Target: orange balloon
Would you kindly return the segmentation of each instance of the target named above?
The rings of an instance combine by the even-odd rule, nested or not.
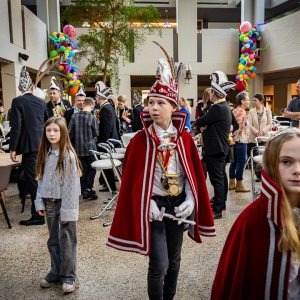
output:
[[[72,96],[75,96],[78,90],[78,86],[73,86],[75,87],[69,87],[69,91],[68,94]]]
[[[254,78],[256,75],[257,74],[253,72],[250,74],[250,78]]]

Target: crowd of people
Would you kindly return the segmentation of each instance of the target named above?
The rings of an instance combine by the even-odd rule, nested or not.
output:
[[[29,194],[32,201],[30,219],[20,221],[21,226],[44,225],[46,219],[49,233],[48,246],[51,262],[51,269],[40,282],[41,288],[48,288],[61,280],[63,293],[71,293],[78,287],[76,270],[77,250],[77,224],[79,213],[79,197],[88,200],[95,200],[99,197],[94,189],[96,171],[91,165],[95,159],[89,150],[98,150],[97,143],[106,143],[109,139],[120,140],[122,134],[136,132],[128,145],[122,165],[122,182],[118,192],[113,169],[104,171],[110,188],[119,195],[107,245],[116,249],[133,252],[149,256],[147,287],[149,299],[174,299],[180,266],[184,230],[197,244],[202,242],[201,236],[215,237],[214,219],[222,218],[222,211],[226,209],[228,189],[238,192],[250,192],[243,182],[248,150],[256,145],[257,137],[268,136],[272,128],[272,113],[264,104],[263,94],[255,94],[252,101],[246,91],[236,95],[236,106],[233,110],[226,99],[228,91],[236,86],[222,71],[216,71],[211,74],[211,85],[203,94],[203,106],[198,108],[197,116],[194,126],[201,135],[202,155],[201,159],[192,135],[191,116],[188,99],[178,97],[178,84],[168,60],[160,59],[156,80],[151,88],[144,107],[137,91],[133,96],[133,108],[128,107],[126,96],[114,96],[112,90],[101,81],[97,81],[95,99],[87,97],[81,84],[75,97],[73,107],[63,98],[58,82],[52,77],[48,94],[50,99],[48,103],[35,95],[36,87],[25,68],[21,71],[19,85],[22,95],[13,99],[10,114],[11,129],[9,147],[11,159],[17,162],[17,155],[22,154],[21,168],[25,179],[25,184],[19,194]],[[266,146],[263,162],[264,170],[257,175],[262,182],[262,195],[243,211],[231,229],[221,256],[212,290],[212,299],[300,299],[299,273],[300,259],[300,157],[297,148],[300,144],[300,131],[295,128],[273,134]],[[284,113],[296,121],[300,112],[295,109],[299,102],[293,101]],[[209,198],[206,182],[207,173],[214,190],[213,196]],[[99,176],[100,191],[108,191],[105,180]],[[296,88],[300,96],[300,80]],[[225,168],[230,163],[228,176]],[[3,108],[0,117],[4,119]]]

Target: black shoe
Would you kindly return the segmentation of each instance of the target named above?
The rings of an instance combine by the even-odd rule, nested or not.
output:
[[[45,223],[45,219],[43,218],[35,218],[31,217],[30,219],[26,220],[22,220],[18,223],[21,225],[26,226],[41,225],[44,225]]]
[[[218,219],[222,218],[222,212],[216,213],[218,212],[213,211],[213,215],[214,219]]]
[[[90,200],[94,200],[98,199],[98,197],[95,192],[96,191],[86,190],[82,193],[83,199]]]

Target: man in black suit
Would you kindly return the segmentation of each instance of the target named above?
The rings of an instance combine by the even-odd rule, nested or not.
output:
[[[232,115],[231,110],[225,98],[227,94],[227,91],[235,86],[234,82],[229,82],[226,75],[222,71],[217,71],[211,74],[211,83],[210,100],[212,104],[207,113],[202,117],[197,120],[197,127],[201,128],[203,139],[203,152],[204,150],[203,158],[205,161],[210,180],[214,190],[213,204],[212,202],[214,218],[222,218],[222,211],[225,207],[225,201],[228,190],[228,184],[226,172],[225,173],[226,160],[229,150],[229,137],[232,120]]]
[[[51,84],[48,92],[50,100],[47,104],[48,117],[59,116],[64,116],[65,111],[71,108],[70,102],[66,100],[61,99],[61,93],[60,88],[56,79],[53,75],[51,78]]]
[[[99,121],[99,132],[98,143],[106,143],[108,139],[113,139],[120,140],[120,138],[117,126],[117,116],[115,111],[113,107],[107,99],[108,96],[112,94],[112,90],[108,87],[101,81],[98,81],[95,86],[96,88],[96,94],[95,98],[99,106],[98,115]],[[113,170],[106,170],[104,171],[110,186],[113,191],[116,191],[115,176]],[[104,186],[99,191],[108,191],[108,187]]]
[[[44,124],[48,117],[46,105],[42,99],[37,97],[32,94],[35,88],[33,83],[25,67],[23,67],[20,76],[19,89],[24,94],[13,99],[11,108],[10,125],[11,123],[10,152],[10,156],[13,161],[17,162],[16,155],[22,154],[22,161],[21,166],[24,173],[25,181],[26,193],[30,194],[32,202],[31,211],[32,217],[28,220],[21,220],[19,224],[28,226],[33,225],[43,225],[45,222],[44,218],[38,215],[35,209],[34,201],[36,197],[37,187],[37,182],[35,179],[35,164],[40,142],[44,128]]]
[[[66,110],[64,114],[64,117],[68,126],[71,120],[72,116],[76,113],[83,110],[84,101],[86,97],[86,95],[84,91],[83,86],[84,85],[80,84],[78,91],[75,96],[75,106],[70,109]]]
[[[140,113],[144,110],[144,106],[142,104],[142,98],[138,92],[139,91],[134,91],[133,94],[133,121],[132,126],[133,132],[136,132],[143,129],[143,126],[142,121],[140,115]]]

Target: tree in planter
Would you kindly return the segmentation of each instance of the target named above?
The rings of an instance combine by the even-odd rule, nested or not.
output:
[[[91,25],[87,34],[83,34],[79,36],[78,41],[80,52],[77,57],[80,59],[86,59],[88,64],[84,72],[83,83],[89,83],[94,82],[100,75],[105,84],[108,79],[113,77],[115,86],[118,90],[119,81],[118,72],[119,58],[124,62],[129,60],[130,54],[135,49],[144,42],[146,35],[159,29],[150,26],[146,26],[142,29],[136,29],[136,24],[148,24],[156,22],[160,17],[158,10],[152,6],[140,7],[133,6],[132,1],[118,0],[76,0],[75,5],[69,6],[63,14],[63,20],[77,26],[81,26],[82,23],[88,19]]]

